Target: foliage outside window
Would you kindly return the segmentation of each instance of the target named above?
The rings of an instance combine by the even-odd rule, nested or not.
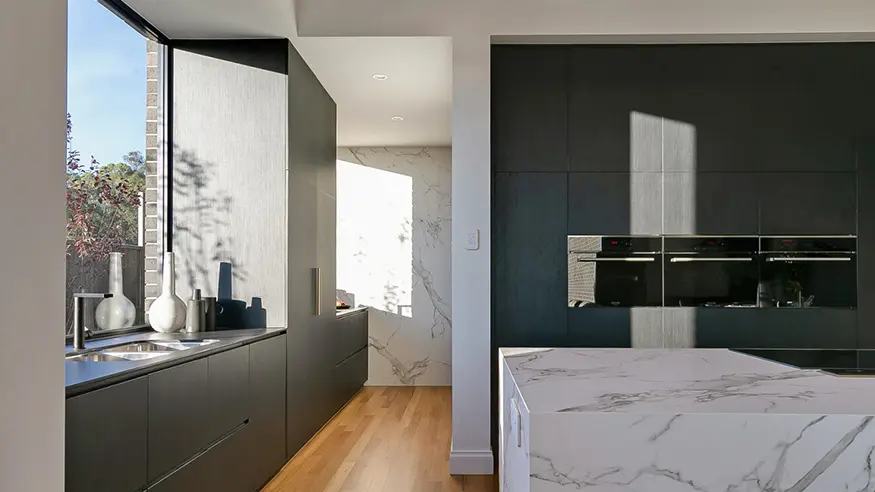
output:
[[[67,335],[72,329],[72,295],[76,292],[109,292],[110,257],[112,253],[121,253],[125,296],[134,304],[136,315],[126,326],[101,326],[115,323],[98,322],[95,316],[96,302],[87,304],[85,311],[86,328],[91,331],[118,329],[144,323],[145,250],[143,213],[147,170],[145,155],[146,143],[146,39],[94,0],[68,0],[68,95],[66,173],[66,239]]]

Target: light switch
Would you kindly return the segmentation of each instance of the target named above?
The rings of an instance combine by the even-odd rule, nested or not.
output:
[[[466,234],[465,250],[479,250],[479,229],[476,229],[467,233]]]

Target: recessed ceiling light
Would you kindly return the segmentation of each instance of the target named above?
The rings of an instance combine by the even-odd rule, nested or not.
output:
[[[383,81],[388,79],[388,76],[385,74],[379,73],[377,73],[372,75],[373,79],[380,81]]]
[[[404,118],[401,116],[394,116],[390,118],[394,121],[403,121]]]

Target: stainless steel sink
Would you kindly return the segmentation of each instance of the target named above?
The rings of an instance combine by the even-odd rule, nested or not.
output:
[[[95,362],[114,361],[118,362],[128,360],[123,358],[108,354],[99,352],[91,353],[77,355],[71,355],[66,357],[66,361],[81,362]]]
[[[151,341],[137,341],[116,346],[112,346],[82,354],[69,354],[65,360],[82,362],[127,361],[146,360],[171,354],[176,352],[209,345],[220,341],[216,339],[182,339],[183,340]]]
[[[145,360],[172,354],[174,351],[166,351],[132,352],[118,352],[104,351],[88,353],[84,354],[67,356],[66,360],[77,362],[96,362],[113,361],[117,362],[122,361],[130,361]]]
[[[160,342],[141,341],[104,349],[103,352],[113,352],[136,353],[159,352],[166,352],[169,350],[182,350],[182,348],[171,347]]]
[[[181,339],[183,340],[159,341],[152,342],[158,345],[164,347],[174,350],[185,350],[205,346],[218,342],[220,340],[214,339]]]

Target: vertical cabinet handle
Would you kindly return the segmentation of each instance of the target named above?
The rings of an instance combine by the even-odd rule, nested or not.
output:
[[[315,309],[315,313],[317,316],[321,315],[321,290],[322,284],[321,271],[321,267],[314,268],[315,288],[316,292],[315,293],[316,304]]]

